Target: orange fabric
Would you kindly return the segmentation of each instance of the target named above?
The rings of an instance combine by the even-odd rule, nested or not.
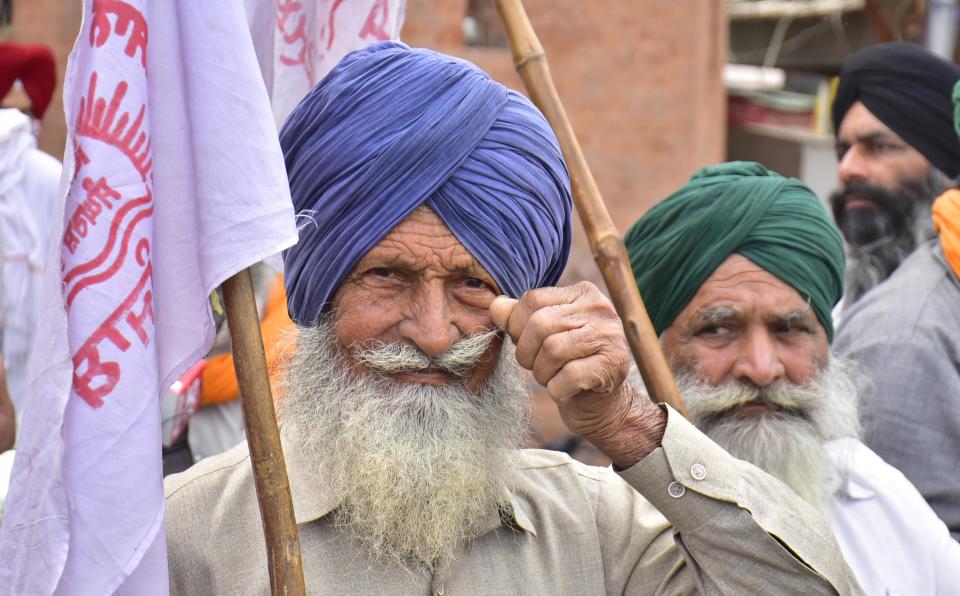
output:
[[[278,275],[271,289],[260,327],[263,340],[268,370],[272,377],[277,364],[282,361],[291,351],[291,346],[280,341],[295,326],[288,316],[287,302],[282,275]],[[201,407],[228,402],[238,398],[239,391],[231,353],[226,353],[208,359],[202,375],[200,402]]]
[[[960,189],[951,189],[939,197],[933,205],[933,219],[935,228],[939,232],[941,245],[946,259],[955,275],[960,276]]]

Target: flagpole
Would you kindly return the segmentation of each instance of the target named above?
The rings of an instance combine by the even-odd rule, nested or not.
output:
[[[650,396],[654,401],[667,403],[683,415],[687,416],[678,388],[668,365],[636,284],[623,241],[613,224],[554,85],[545,53],[520,0],[495,0],[511,45],[515,67],[524,82],[531,99],[544,114],[556,134],[570,174],[574,202],[586,232],[590,246],[622,323],[635,360]]]
[[[299,538],[271,392],[252,281],[249,269],[245,269],[223,282],[222,286],[229,330],[231,335],[234,362],[242,403],[242,409],[266,544],[272,595],[300,596],[306,594],[302,566]]]

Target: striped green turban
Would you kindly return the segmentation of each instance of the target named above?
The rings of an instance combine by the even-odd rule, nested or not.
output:
[[[958,81],[953,88],[952,98],[954,103],[954,126],[958,135],[960,135],[960,81]]]
[[[833,336],[831,309],[842,296],[845,261],[841,238],[825,209],[812,191],[796,179],[785,178],[754,162],[732,162],[703,168],[684,186],[648,211],[628,232],[625,239],[635,277],[658,335],[662,333],[693,298],[702,284],[729,255],[738,253],[791,286],[811,305],[831,341]]]

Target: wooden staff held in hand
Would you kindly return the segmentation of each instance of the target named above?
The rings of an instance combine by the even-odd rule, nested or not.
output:
[[[583,223],[591,248],[617,312],[621,318],[626,336],[635,360],[650,396],[654,401],[667,403],[686,417],[686,409],[638,290],[623,242],[611,220],[553,83],[545,53],[519,0],[497,0],[496,4],[504,23],[511,47],[516,68],[524,82],[531,99],[544,114],[556,134],[569,171],[575,206]]]

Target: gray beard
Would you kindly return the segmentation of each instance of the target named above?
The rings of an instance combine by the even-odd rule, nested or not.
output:
[[[849,363],[834,359],[814,379],[802,385],[782,383],[762,388],[742,383],[713,386],[703,382],[697,374],[680,374],[678,381],[683,399],[694,424],[709,437],[734,456],[755,465],[786,484],[802,498],[822,511],[826,511],[830,498],[845,474],[845,469],[834,469],[823,446],[826,441],[843,437],[858,437],[860,433],[858,410],[859,379]],[[738,413],[734,408],[750,401],[764,401],[775,411],[763,415],[745,416]]]
[[[334,522],[349,530],[375,561],[398,564],[409,569],[432,570],[452,560],[456,551],[481,531],[491,518],[498,521],[511,480],[515,453],[522,446],[529,419],[529,405],[524,383],[509,340],[505,339],[495,371],[478,391],[470,391],[460,382],[442,386],[397,382],[377,373],[356,374],[334,338],[329,317],[314,327],[300,329],[296,351],[287,367],[280,413],[282,431],[294,431],[310,461],[315,462],[323,490],[337,489],[340,504],[334,515]]]

